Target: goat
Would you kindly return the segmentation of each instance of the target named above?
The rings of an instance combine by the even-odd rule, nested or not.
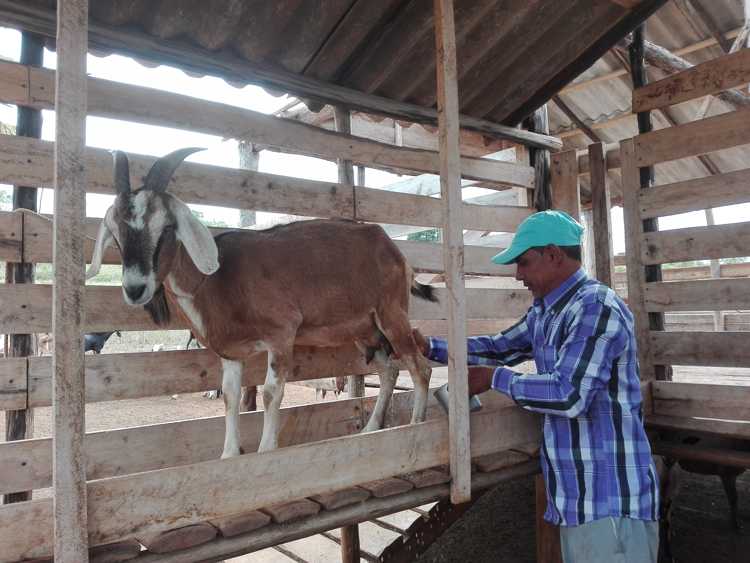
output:
[[[170,310],[176,310],[202,344],[221,358],[226,419],[223,458],[241,454],[238,417],[243,360],[264,350],[269,356],[263,394],[265,409],[259,452],[278,448],[279,412],[285,382],[293,367],[293,346],[332,347],[354,343],[363,354],[372,355],[381,374],[381,386],[375,408],[363,432],[381,428],[399,370],[381,344],[384,340],[410,372],[416,392],[411,422],[425,419],[430,367],[413,340],[408,317],[409,293],[435,302],[431,286],[420,285],[396,245],[379,225],[340,220],[315,220],[298,222],[261,231],[242,230],[225,232],[214,238],[183,202],[165,190],[175,170],[187,156],[201,149],[185,148],[166,155],[153,165],[140,188],[131,192],[128,158],[123,152],[114,152],[114,184],[118,195],[101,222],[87,279],[97,274],[106,247],[116,242],[122,257],[122,286],[125,303],[145,307],[158,325],[169,321]]]
[[[113,334],[117,334],[118,337],[122,337],[120,331],[112,331],[110,332],[104,332],[88,333],[84,335],[84,353],[87,351],[92,351],[96,354],[100,354],[106,342]]]

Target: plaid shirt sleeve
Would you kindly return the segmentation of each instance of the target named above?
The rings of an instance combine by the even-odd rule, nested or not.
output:
[[[532,342],[529,329],[527,316],[513,326],[494,336],[480,336],[467,338],[468,352],[468,365],[514,365],[533,358],[532,351]],[[441,338],[429,337],[430,350],[427,357],[434,361],[445,364],[448,358],[447,341]]]
[[[582,304],[574,314],[567,335],[559,351],[554,368],[550,373],[521,374],[503,367],[496,368],[491,387],[512,397],[519,405],[531,411],[573,418],[586,412],[596,391],[606,386],[610,378],[613,361],[622,353],[628,341],[623,319],[610,307],[597,300]]]

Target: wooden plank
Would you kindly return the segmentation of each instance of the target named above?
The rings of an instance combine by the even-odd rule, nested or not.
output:
[[[742,49],[734,53],[721,56],[694,66],[686,70],[669,76],[640,88],[633,90],[632,106],[635,113],[677,104],[747,84],[750,80],[750,51]]]
[[[21,410],[27,408],[27,358],[2,358],[0,362],[2,369],[0,369],[0,410]]]
[[[334,183],[306,180],[247,170],[240,170],[187,162],[180,165],[170,186],[170,191],[186,203],[204,204],[326,218],[355,218],[366,221],[408,224],[431,227],[441,226],[440,201],[433,198]],[[0,181],[15,184],[27,184],[52,187],[52,144],[40,140],[0,135]],[[466,219],[465,228],[473,230],[513,230],[530,212],[524,207],[462,204]],[[100,149],[86,149],[88,192],[114,194],[111,153]],[[155,160],[151,157],[129,154],[132,186],[140,186],[143,178]],[[206,186],[212,186],[207,193]]]
[[[264,507],[263,511],[269,514],[274,522],[278,524],[282,524],[291,522],[317,514],[320,510],[321,506],[313,501],[302,497],[301,499],[285,502]]]
[[[24,284],[17,287],[0,285],[0,332],[49,332],[51,323],[51,304],[52,286],[43,284]],[[84,309],[82,331],[89,332],[112,330],[163,330],[157,327],[142,308],[128,306],[123,302],[121,286],[87,286],[84,295]],[[467,291],[468,301],[467,316],[474,319],[493,319],[515,317],[525,313],[531,303],[530,293],[524,289],[494,289],[474,288]],[[443,288],[436,288],[437,304],[413,297],[410,303],[410,318],[424,320],[447,319],[447,291]],[[175,318],[167,328],[173,329],[188,328]]]
[[[609,287],[614,287],[614,268],[612,244],[611,209],[611,202],[609,185],[607,175],[607,166],[605,160],[605,151],[603,143],[596,143],[589,146],[588,150],[590,167],[590,184],[592,204],[593,230],[588,236],[593,239],[595,250],[596,278]]]
[[[640,260],[645,264],[657,264],[706,259],[738,257],[744,257],[750,255],[750,222],[702,227],[694,227],[647,233],[641,237],[640,252]]]
[[[93,78],[88,78],[88,113],[94,115],[246,140],[271,149],[333,159],[342,158],[358,164],[376,167],[394,167],[422,172],[439,172],[438,154],[433,151],[399,147],[359,137],[327,130],[294,120],[280,118],[243,108],[149,88]],[[523,187],[533,187],[533,169],[513,163],[468,157],[461,158],[465,178]],[[40,109],[50,109],[54,93],[53,72],[45,69],[29,69],[31,101],[26,95],[15,98],[3,96],[0,100],[8,103],[27,104]],[[0,74],[7,68],[14,72],[15,63],[0,63]],[[0,95],[7,93],[0,89]]]
[[[467,315],[464,268],[463,230],[466,225],[461,193],[462,164],[459,155],[459,112],[454,9],[453,0],[435,0],[433,6],[434,11],[437,81],[437,99],[439,132],[443,241],[446,282],[449,296],[448,317],[448,380],[451,387],[449,417],[449,440],[451,483],[451,500],[455,505],[469,501],[471,497],[471,477],[469,411],[465,398],[468,394],[466,337],[465,328]]]
[[[648,381],[655,379],[654,365],[650,348],[648,313],[645,307],[645,297],[644,293],[645,279],[645,273],[644,266],[640,259],[640,253],[643,229],[643,220],[640,215],[637,203],[640,190],[639,170],[635,162],[633,139],[622,141],[620,148],[622,163],[622,183],[628,286],[628,304],[634,315],[636,336],[640,363],[641,379]]]
[[[354,436],[350,436],[258,454],[245,455],[225,460],[208,461],[200,464],[89,482],[89,536],[92,544],[107,543],[127,535],[147,533],[189,524],[325,492],[397,474],[407,467],[416,470],[446,463],[449,457],[446,419],[440,419],[414,425]],[[540,429],[538,418],[519,409],[509,409],[501,413],[474,413],[472,455],[481,455],[539,438]],[[14,511],[11,504],[0,509],[0,544],[9,546],[10,558],[22,558],[30,552],[48,553],[49,538],[34,538],[34,544],[29,544],[23,534],[18,534],[19,525],[38,528],[23,511]],[[296,478],[301,463],[308,468],[306,479]],[[7,536],[9,528],[16,532],[15,536]],[[5,524],[16,519],[13,526]],[[242,486],[249,482],[255,487]],[[122,498],[129,498],[124,506]]]
[[[578,179],[578,170],[576,150],[569,150],[552,155],[551,170],[552,200],[552,207],[567,212],[574,218],[580,221],[581,212],[580,197],[580,189]]]
[[[80,239],[83,233],[83,221],[85,213],[85,169],[84,163],[86,112],[86,73],[88,0],[67,0],[58,4],[58,24],[56,40],[57,68],[55,75],[55,115],[54,184],[56,192],[54,226],[54,284],[52,290],[52,331],[55,341],[52,363],[53,378],[54,446],[53,483],[56,493],[54,499],[54,559],[62,563],[88,561],[87,498],[84,449],[85,413],[82,329],[84,277],[84,260]]]
[[[140,543],[150,551],[158,554],[162,554],[197,546],[212,540],[217,536],[217,529],[208,523],[197,523],[159,533],[142,535],[137,538]]]
[[[400,194],[375,189],[355,187],[356,218],[362,220],[371,222],[405,224],[429,227],[441,226],[441,200],[427,197],[408,194]],[[513,232],[522,221],[533,212],[529,208],[516,206],[473,205],[461,202],[460,187],[456,205],[465,218],[465,229],[485,231]]]
[[[222,438],[224,431],[224,416],[219,416],[96,432],[86,434],[87,479],[93,480],[219,459],[222,451]],[[361,411],[364,405],[368,408],[374,407],[375,397],[364,399],[355,399],[285,408],[281,409],[280,436],[281,447],[306,443],[356,433],[361,429]],[[0,444],[0,468],[4,477],[0,484],[0,494],[49,487],[52,479],[52,438],[42,438]],[[255,452],[260,442],[263,422],[263,412],[240,413],[241,447],[247,452]],[[406,405],[402,408],[406,415],[411,415]]]
[[[750,453],[744,451],[740,451],[728,449],[704,447],[699,444],[692,444],[688,445],[684,444],[672,443],[666,441],[656,440],[652,442],[652,449],[654,454],[676,459],[700,461],[723,467],[732,467],[744,469],[750,468]]]
[[[271,517],[267,514],[258,510],[250,512],[211,521],[212,525],[216,526],[224,537],[229,537],[249,532],[265,526],[270,523]]]
[[[24,253],[28,261],[36,263],[49,263],[52,258],[52,246],[51,219],[38,214],[28,213],[24,217]],[[395,243],[403,253],[409,263],[416,271],[429,272],[443,272],[442,248],[440,244],[424,242],[397,240]],[[471,245],[465,247],[466,274],[502,276],[515,276],[515,267],[492,264],[491,259],[499,250],[492,247]],[[85,224],[84,254],[87,261],[91,259],[95,240],[101,220],[97,218],[87,218]],[[121,264],[121,258],[118,248],[111,247],[105,254],[102,261],[105,264]],[[214,236],[230,229],[222,228],[208,228]],[[0,211],[0,229],[2,229],[3,213]]]
[[[701,120],[642,134],[635,138],[635,157],[637,166],[642,167],[673,160],[709,153],[750,143],[750,109],[744,109]]]
[[[685,430],[720,436],[733,437],[743,439],[750,440],[750,422],[714,420],[698,418],[686,417],[667,416],[659,414],[653,414],[646,417],[646,426],[650,428],[674,430]]]
[[[711,279],[692,281],[647,283],[644,292],[646,309],[650,312],[677,311],[693,311],[746,309],[750,308],[750,279]]]
[[[17,262],[22,262],[22,217],[21,213],[5,212],[0,212],[0,261]]]
[[[642,217],[650,218],[743,203],[750,201],[750,169],[736,171],[657,186],[652,189],[643,191],[639,197],[639,205]]]
[[[721,333],[709,332],[651,332],[649,340],[655,362],[666,364],[712,366],[723,367],[750,367],[750,349],[747,345],[747,333],[739,332],[725,332]]]
[[[742,386],[685,383],[661,381],[653,382],[654,413],[659,415],[683,417],[697,417],[750,422],[750,387]]]
[[[209,544],[182,553],[165,556],[142,556],[142,563],[190,563],[194,561],[218,560],[224,557],[232,557],[299,538],[306,537],[354,522],[359,523],[383,517],[390,514],[434,502],[445,498],[448,494],[449,485],[439,485],[420,489],[415,489],[402,495],[380,499],[371,498],[364,502],[334,511],[324,511],[312,518],[283,526],[270,526],[252,533],[228,539],[223,538]],[[511,479],[531,475],[538,472],[538,461],[526,463],[493,473],[476,475],[473,482],[473,489],[479,493],[499,483]]]

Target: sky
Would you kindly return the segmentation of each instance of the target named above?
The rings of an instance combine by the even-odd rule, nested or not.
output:
[[[86,69],[91,76],[170,91],[270,114],[286,105],[292,100],[286,96],[274,97],[255,85],[237,88],[217,78],[208,77],[200,78],[191,77],[179,70],[163,66],[151,68],[121,56],[96,57],[89,54]],[[87,120],[86,141],[88,146],[159,156],[186,146],[200,146],[208,149],[190,156],[190,161],[237,168],[238,160],[237,141],[199,133],[90,116]],[[337,182],[337,169],[335,163],[315,158],[265,151],[260,154],[259,171],[264,172],[330,182]],[[18,62],[20,55],[20,32],[0,27],[0,56]],[[659,219],[661,230],[705,225],[705,214],[701,211]],[[208,220],[223,221],[231,226],[238,225],[240,211],[218,207],[191,205]],[[714,211],[717,224],[744,221],[750,214],[750,205],[725,207]],[[102,217],[114,197],[100,194],[87,194],[87,216]],[[615,253],[624,253],[624,230],[621,208],[614,208],[612,213],[613,245]],[[403,178],[380,170],[366,169],[366,186],[375,188],[382,187]],[[54,140],[54,113],[44,110],[43,140]],[[0,103],[0,122],[11,124],[16,123],[16,108]],[[51,213],[53,208],[53,191],[41,190],[41,213]],[[56,57],[54,52],[45,51],[44,67],[55,68]],[[258,223],[265,223],[273,218],[276,214],[258,213]],[[477,195],[488,191],[474,189]],[[0,184],[0,189],[12,189]]]

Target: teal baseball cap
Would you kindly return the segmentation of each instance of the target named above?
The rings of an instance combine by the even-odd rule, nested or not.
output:
[[[581,239],[584,229],[582,225],[564,211],[551,210],[534,213],[526,218],[519,226],[509,247],[492,258],[493,263],[505,265],[513,263],[525,252],[531,248],[550,245],[563,246],[577,246],[581,244]]]

